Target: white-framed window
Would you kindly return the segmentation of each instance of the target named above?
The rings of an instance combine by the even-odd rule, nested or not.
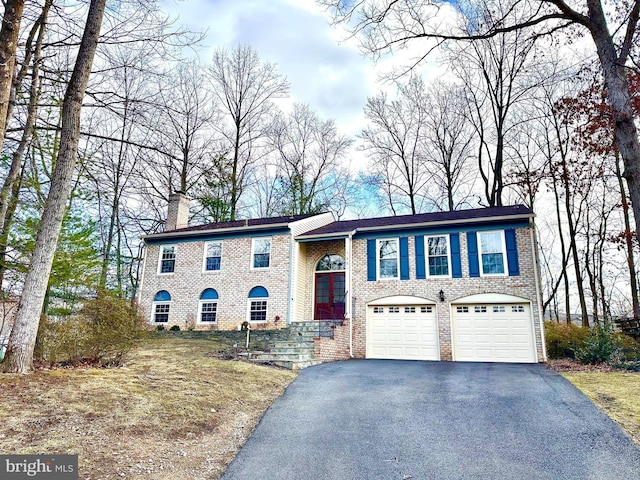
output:
[[[373,313],[384,313],[384,307],[377,307],[377,306],[373,308]]]
[[[468,313],[469,311],[469,307],[467,306],[457,306],[456,308],[456,312],[459,313]]]
[[[439,235],[437,236],[430,236],[426,237],[427,243],[427,253],[426,257],[427,265],[427,272],[429,277],[438,276],[450,276],[450,260],[449,235]]]
[[[201,293],[199,302],[198,317],[198,322],[205,324],[215,324],[217,320],[218,292],[212,288],[207,288]]]
[[[379,278],[382,279],[395,279],[399,278],[399,240],[397,239],[381,239],[377,240],[377,254]]]
[[[158,269],[158,274],[169,274],[174,273],[175,269],[175,264],[177,252],[177,245],[161,245],[160,247]]]
[[[252,323],[262,323],[267,322],[268,292],[263,286],[256,286],[249,292],[248,305],[248,321]]]
[[[420,307],[420,312],[423,313],[432,313],[433,311],[431,306],[426,307],[422,306],[424,307]]]
[[[416,308],[414,307],[405,307],[404,310],[405,313],[416,313]]]
[[[272,242],[271,236],[267,238],[256,238],[252,239],[252,261],[251,265],[252,269],[268,269],[270,265],[271,244]]]
[[[204,254],[203,271],[208,272],[219,271],[221,268],[222,246],[222,241],[214,241],[210,242],[206,242],[204,246]]]
[[[168,323],[171,300],[170,294],[165,290],[161,290],[154,295],[154,300],[152,306],[152,317],[151,319],[152,323],[163,324]]]
[[[504,235],[504,231],[498,230],[499,231],[479,232],[480,267],[482,276],[493,275],[506,275],[507,260]]]

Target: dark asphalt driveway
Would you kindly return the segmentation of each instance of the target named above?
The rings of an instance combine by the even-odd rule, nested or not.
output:
[[[626,480],[640,479],[640,451],[623,431],[565,379],[539,365],[492,364],[369,360],[353,360],[322,365],[305,369],[268,411],[253,434],[223,476],[222,480],[348,480],[533,479]]]

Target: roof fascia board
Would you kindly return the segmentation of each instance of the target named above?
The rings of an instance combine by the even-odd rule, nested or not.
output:
[[[215,229],[193,230],[181,232],[180,231],[166,232],[141,236],[140,238],[144,240],[151,239],[151,240],[167,238],[182,237],[204,235],[211,235],[215,236],[220,234],[243,233],[247,231],[261,230],[280,229],[284,228],[288,230],[289,228],[289,223],[279,223],[275,224],[270,224],[249,226],[233,227]]]
[[[465,219],[446,220],[403,224],[388,225],[373,227],[362,227],[355,230],[359,236],[370,232],[374,233],[376,232],[393,231],[415,229],[432,229],[435,227],[468,224],[471,229],[474,224],[508,223],[517,220],[528,220],[536,216],[532,213],[528,214],[484,217]],[[299,241],[302,241],[329,238],[344,238],[348,236],[351,231],[337,232],[329,234],[307,235],[301,235],[295,238]]]
[[[287,224],[272,224],[270,225],[265,225],[249,227],[202,230],[185,232],[165,233],[148,235],[141,237],[146,243],[156,243],[169,241],[176,242],[180,242],[211,239],[237,238],[258,236],[260,235],[264,236],[272,234],[291,234]]]

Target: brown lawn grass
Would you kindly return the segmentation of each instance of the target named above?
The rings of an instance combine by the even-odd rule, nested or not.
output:
[[[296,376],[294,372],[236,361],[224,361],[206,355],[226,347],[211,340],[193,340],[165,337],[148,339],[143,346],[131,354],[124,367],[109,369],[72,369],[42,370],[26,376],[0,375],[0,446],[3,454],[79,454],[80,478],[84,480],[122,478],[140,480],[163,478],[175,480],[217,479],[251,432],[262,414]]]
[[[610,417],[623,427],[640,447],[640,373],[632,372],[593,372],[562,372],[561,374],[584,393]]]

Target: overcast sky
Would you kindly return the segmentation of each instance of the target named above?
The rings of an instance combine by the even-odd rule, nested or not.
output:
[[[173,17],[178,17],[178,24],[200,31],[207,31],[205,42],[207,47],[198,53],[203,63],[209,62],[214,49],[221,46],[233,47],[239,44],[249,44],[257,51],[262,59],[276,63],[280,72],[288,78],[291,86],[291,100],[306,103],[323,118],[334,118],[343,134],[355,137],[364,126],[363,108],[368,97],[377,94],[381,88],[391,88],[377,82],[378,73],[389,69],[392,61],[397,62],[398,56],[382,61],[375,65],[359,51],[355,40],[345,41],[346,33],[330,25],[327,14],[311,0],[161,0],[162,9]],[[356,153],[358,167],[363,168],[364,160]]]
[[[178,23],[193,29],[207,31],[205,42],[208,48],[201,51],[199,55],[203,63],[210,61],[213,49],[221,46],[233,47],[239,44],[249,44],[257,51],[262,59],[276,63],[280,72],[287,77],[290,83],[292,100],[308,103],[312,109],[325,118],[335,118],[346,134],[354,135],[362,127],[362,109],[368,96],[374,94],[375,82],[374,68],[369,59],[364,58],[353,43],[339,42],[345,36],[329,24],[326,15],[310,0],[162,0],[163,10],[173,16],[179,16]]]

